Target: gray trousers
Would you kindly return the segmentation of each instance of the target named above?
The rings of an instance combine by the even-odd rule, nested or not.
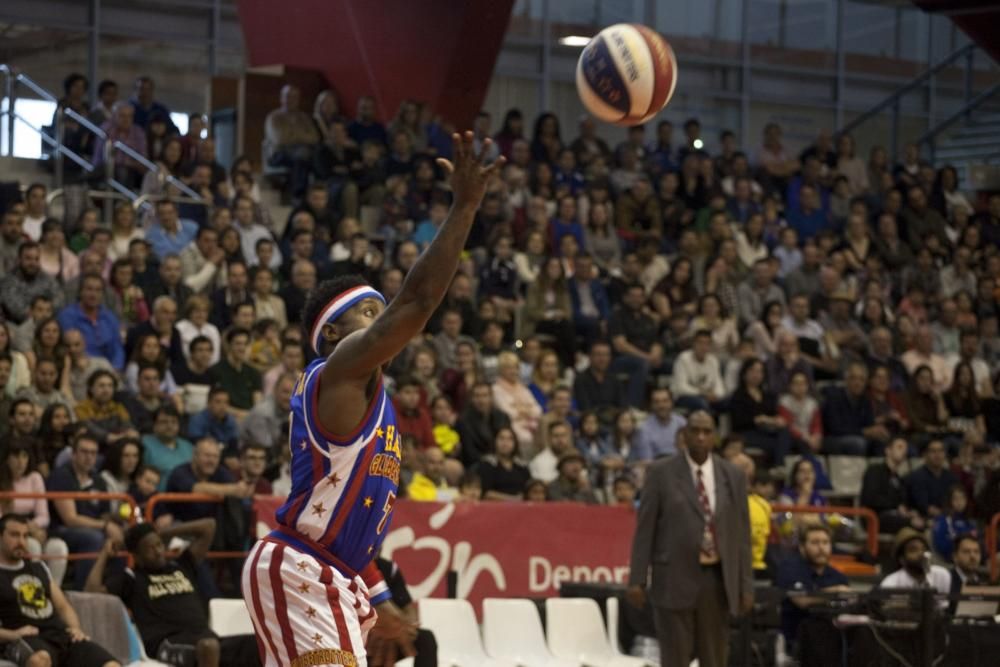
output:
[[[729,653],[728,608],[721,566],[702,567],[701,574],[702,579],[694,608],[679,610],[656,607],[654,611],[657,636],[661,653],[661,667],[688,667],[692,659],[698,658],[700,667],[726,667]]]

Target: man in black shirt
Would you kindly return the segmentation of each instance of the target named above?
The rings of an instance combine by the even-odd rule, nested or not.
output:
[[[474,384],[470,391],[469,400],[457,423],[457,429],[462,443],[460,457],[465,469],[470,468],[477,463],[484,454],[492,453],[496,434],[501,428],[510,426],[510,418],[494,406],[491,386],[484,382]]]
[[[922,531],[926,524],[917,512],[906,505],[906,492],[901,468],[907,463],[908,445],[904,438],[899,437],[892,440],[885,448],[885,462],[870,464],[865,471],[862,483],[860,501],[861,506],[875,511],[879,517],[880,530],[885,533],[895,533],[907,525]]]
[[[120,663],[103,648],[90,640],[81,628],[79,618],[46,566],[38,561],[27,560],[28,521],[21,515],[7,514],[0,519],[0,627],[0,641],[9,643],[3,657],[22,666],[33,667],[120,667]]]
[[[627,392],[628,404],[633,407],[641,407],[646,397],[646,384],[650,373],[660,368],[663,361],[663,348],[657,340],[658,323],[647,306],[645,290],[641,284],[635,282],[626,289],[622,304],[616,308],[609,322],[608,331],[616,356],[612,369],[615,373],[628,373],[630,377]]]
[[[573,394],[580,412],[592,411],[596,412],[602,424],[607,427],[612,426],[615,416],[625,405],[622,385],[615,376],[609,372],[612,358],[611,346],[606,341],[596,341],[590,347],[588,368],[576,376],[574,384]]]
[[[400,610],[405,620],[416,625],[419,621],[416,608],[408,591],[406,582],[398,566],[393,562],[384,558],[380,555],[375,559],[375,563],[383,577],[388,587],[392,597],[392,601]],[[438,665],[436,640],[432,632],[426,629],[418,629],[416,638],[412,644],[416,652],[413,663],[413,667],[434,667]]]
[[[105,579],[105,566],[115,546],[107,542],[87,580],[86,591],[114,594],[121,598],[132,613],[149,655],[171,665],[188,665],[191,656],[195,656],[197,667],[216,667],[228,665],[246,667],[260,664],[255,638],[252,634],[221,638],[210,630],[204,601],[197,591],[197,566],[204,558],[213,540],[216,524],[214,519],[208,518],[181,524],[158,532],[150,523],[138,524],[129,530],[125,539],[127,549],[134,557],[135,567],[120,574]],[[189,546],[174,559],[168,558],[165,544],[178,535],[190,539]]]

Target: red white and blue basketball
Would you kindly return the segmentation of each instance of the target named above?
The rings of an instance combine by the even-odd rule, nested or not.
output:
[[[582,102],[595,117],[605,122],[622,126],[631,126],[647,122],[666,106],[673,94],[677,78],[677,65],[673,49],[661,35],[644,25],[623,23],[607,27],[594,37],[582,51],[577,65],[576,84]]]

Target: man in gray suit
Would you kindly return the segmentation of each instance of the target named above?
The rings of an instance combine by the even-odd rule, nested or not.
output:
[[[663,667],[686,667],[696,657],[701,667],[726,667],[728,658],[728,616],[749,613],[753,604],[750,533],[745,474],[713,452],[717,438],[715,421],[709,413],[698,410],[689,416],[683,439],[687,446],[673,457],[656,461],[648,469],[638,512],[627,600],[641,609],[647,599],[646,587],[651,566],[652,576],[648,597],[653,606]]]

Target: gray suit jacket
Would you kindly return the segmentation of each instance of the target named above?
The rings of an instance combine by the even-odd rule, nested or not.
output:
[[[654,462],[647,470],[638,514],[630,567],[629,585],[647,585],[651,568],[650,600],[654,606],[676,610],[695,608],[701,576],[699,558],[704,522],[701,505],[686,455],[680,453],[672,457]],[[715,473],[716,503],[715,519],[717,542],[730,614],[738,615],[741,593],[752,593],[752,578],[749,516],[745,474],[740,470],[713,453],[712,458]]]

